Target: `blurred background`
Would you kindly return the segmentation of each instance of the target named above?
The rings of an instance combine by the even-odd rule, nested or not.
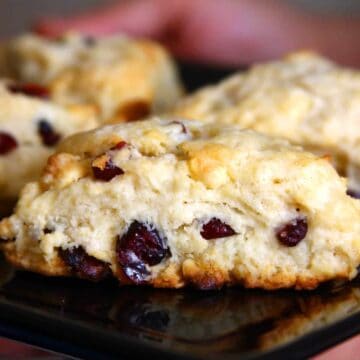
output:
[[[298,49],[313,49],[345,65],[360,66],[360,46],[358,39],[360,32],[360,0],[224,0],[220,1],[216,0],[64,0],[60,1],[38,0],[0,0],[0,39],[4,39],[31,29],[36,23],[38,31],[47,36],[56,36],[62,31],[72,28],[95,35],[102,35],[117,32],[126,32],[132,35],[144,37],[151,37],[161,42],[180,59],[192,62],[233,68],[259,61],[269,60]]]
[[[40,17],[47,15],[72,15],[80,12],[86,9],[96,8],[96,7],[114,3],[114,0],[30,0],[0,0],[0,33],[1,37],[6,37],[28,30],[33,23]],[[283,0],[311,11],[329,14],[335,13],[353,16],[360,12],[360,0]]]
[[[0,33],[2,37],[12,35],[27,30],[33,24],[36,19],[45,15],[68,15],[80,12],[85,9],[89,9],[116,2],[112,0],[50,0],[0,0]],[[293,4],[307,9],[311,11],[326,13],[338,13],[350,15],[354,15],[354,12],[360,12],[360,0],[285,0]]]
[[[71,15],[86,10],[107,4],[114,3],[114,0],[34,0],[0,0],[0,37],[6,37],[23,32],[29,29],[39,17],[43,17],[47,15]]]

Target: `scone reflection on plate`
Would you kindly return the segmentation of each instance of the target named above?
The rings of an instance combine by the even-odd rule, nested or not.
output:
[[[269,289],[287,288],[312,289],[327,280],[353,278],[360,261],[360,203],[346,194],[346,183],[336,172],[326,157],[319,157],[290,144],[286,140],[269,137],[235,125],[195,122],[178,119],[153,118],[149,120],[104,127],[69,137],[58,146],[57,153],[49,158],[42,177],[38,181],[27,184],[22,192],[14,215],[0,222],[0,235],[5,256],[18,267],[49,275],[75,276],[97,281],[114,275],[121,283],[173,288],[191,285],[201,289],[218,289],[225,285],[239,285]]]
[[[248,71],[239,73],[229,77],[217,85],[206,87],[180,101],[173,112],[176,115],[203,121],[212,121],[228,124],[238,124],[245,128],[250,128],[271,135],[284,137],[319,155],[329,155],[340,175],[349,177],[349,193],[354,196],[360,196],[360,71],[342,67],[318,55],[308,52],[298,52],[273,62],[255,65]]]
[[[154,112],[160,112],[169,109],[182,94],[182,89],[175,66],[170,56],[163,47],[153,42],[145,40],[133,40],[121,35],[101,38],[97,39],[75,33],[68,33],[55,39],[49,39],[36,35],[28,34],[15,38],[4,45],[0,51],[0,74],[25,82],[33,82],[48,86],[51,99],[61,105],[65,106],[82,105],[93,106],[102,122],[116,122],[136,120]]]
[[[301,292],[285,291],[269,292],[254,290],[245,291],[239,288],[225,289],[221,291],[202,292],[186,289],[176,291],[134,287],[118,288],[115,282],[109,281],[100,285],[82,282],[72,279],[52,278],[48,279],[28,273],[16,272],[13,277],[0,258],[1,274],[8,274],[0,279],[0,293],[5,302],[51,314],[54,322],[59,317],[71,327],[74,316],[95,331],[99,329],[106,329],[111,336],[122,335],[138,338],[149,344],[154,343],[165,348],[188,350],[198,354],[221,353],[242,353],[270,350],[293,341],[297,342],[305,335],[310,335],[319,346],[318,339],[314,332],[318,330],[326,332],[331,327],[338,327],[338,322],[360,312],[359,283],[355,281],[336,289],[327,285],[313,292]]]

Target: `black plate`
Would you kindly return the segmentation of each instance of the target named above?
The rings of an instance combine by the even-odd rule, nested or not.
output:
[[[360,332],[360,280],[346,285],[326,285],[313,292],[280,291],[272,292],[245,290],[240,288],[209,292],[190,290],[167,290],[125,287],[120,289],[115,281],[98,284],[72,279],[47,278],[23,272],[16,273],[2,260],[0,264],[0,335],[73,356],[92,359],[110,358],[133,359],[141,358],[168,359],[244,359],[302,359],[311,356]],[[188,89],[193,89],[206,83],[217,81],[230,72],[183,64],[182,71]]]
[[[55,351],[83,358],[111,358],[134,359],[154,356],[158,359],[184,359],[207,358],[224,360],[237,358],[246,359],[268,359],[272,358],[299,359],[306,358],[355,334],[360,330],[360,282],[334,287],[328,285],[314,292],[303,292],[285,291],[269,292],[239,289],[226,289],[221,291],[203,292],[192,290],[168,290],[126,287],[121,288],[114,282],[95,284],[73,279],[46,278],[25,272],[15,273],[7,264],[7,279],[0,289],[0,331],[2,335]]]

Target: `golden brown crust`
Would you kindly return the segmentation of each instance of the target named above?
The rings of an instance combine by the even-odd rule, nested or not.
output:
[[[228,272],[222,270],[214,264],[210,263],[195,263],[192,259],[188,259],[183,262],[182,267],[182,275],[185,283],[191,284],[197,288],[204,290],[212,290],[219,289],[226,284],[230,284],[230,278]]]
[[[9,262],[16,268],[29,271],[29,270],[46,276],[70,276],[71,274],[60,258],[59,256],[49,264],[39,257],[32,257],[24,261],[23,257],[19,256],[14,246],[10,244],[5,244],[3,247],[4,253],[7,260]]]
[[[134,99],[123,104],[119,106],[114,115],[111,119],[106,122],[112,124],[120,123],[121,122],[134,121],[142,119],[151,114],[151,104],[148,100],[138,99]]]
[[[261,288],[267,290],[275,290],[290,287],[301,290],[312,290],[322,283],[328,280],[348,280],[348,274],[338,274],[337,278],[331,277],[304,277],[300,276],[294,279],[294,276],[284,277],[286,276],[276,275],[271,277],[257,278],[253,277],[251,273],[244,274],[239,278],[229,272],[222,270],[214,264],[195,262],[194,260],[188,259],[183,262],[181,268],[177,265],[173,264],[157,275],[151,282],[154,287],[161,288],[180,288],[189,285],[201,290],[213,290],[220,289],[225,286],[234,285],[242,285],[247,288]],[[14,241],[8,241],[0,244],[8,261],[17,268],[33,271],[48,276],[70,276],[71,272],[58,255],[49,264],[40,256],[34,256],[25,258],[19,254],[16,250]],[[114,275],[119,281],[120,285],[128,285],[132,283],[119,267]],[[7,224],[3,222],[1,224],[3,227]]]

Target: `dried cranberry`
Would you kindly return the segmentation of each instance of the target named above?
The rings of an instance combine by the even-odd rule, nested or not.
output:
[[[232,228],[232,227],[218,219],[219,218],[212,218],[212,219],[205,224],[204,224],[200,233],[201,233],[202,237],[209,240],[209,239],[213,239],[231,236],[235,234],[235,232]]]
[[[135,220],[129,227],[126,233],[122,236],[118,238],[116,249],[118,261],[127,277],[136,283],[143,282],[149,274],[145,266],[145,264],[152,266],[161,262],[170,253],[164,241],[160,236],[155,228],[150,225],[145,225]]]
[[[283,225],[277,229],[276,234],[277,239],[284,245],[291,247],[296,246],[301,240],[305,238],[308,229],[307,218],[296,218],[287,223]]]
[[[17,148],[18,144],[14,137],[9,134],[4,132],[0,132],[0,155],[4,155],[12,151]]]
[[[350,189],[348,189],[346,193],[348,195],[356,199],[360,199],[360,192]]]
[[[141,223],[135,220],[129,227],[127,232],[123,235],[118,243],[118,248],[127,250],[127,249],[131,250],[142,260],[146,262],[149,266],[155,265],[159,263],[167,256],[169,251],[166,245],[164,240],[159,235],[157,230],[151,225],[146,225]]]
[[[108,264],[91,256],[86,253],[84,249],[80,246],[69,249],[59,249],[59,254],[63,261],[70,267],[74,274],[81,278],[90,280],[97,281],[104,279],[112,273]]]
[[[113,146],[110,150],[120,150],[127,146],[127,143],[124,141],[120,141],[120,142]]]
[[[42,141],[45,146],[52,146],[56,145],[59,141],[61,137],[53,128],[51,124],[45,120],[40,120],[38,123],[38,132],[41,137]]]
[[[99,180],[105,181],[109,181],[115,177],[119,175],[125,174],[124,173],[124,171],[120,168],[115,165],[111,160],[108,160],[103,168],[92,166],[93,173],[95,178]]]
[[[143,261],[140,260],[132,250],[120,249],[117,248],[117,259],[126,277],[132,281],[135,284],[139,285],[148,283],[146,282],[150,274]]]
[[[37,97],[46,99],[49,98],[49,91],[47,88],[35,83],[26,83],[22,84],[16,83],[9,83],[7,87],[10,92],[15,93],[20,93],[29,96],[33,97]]]

